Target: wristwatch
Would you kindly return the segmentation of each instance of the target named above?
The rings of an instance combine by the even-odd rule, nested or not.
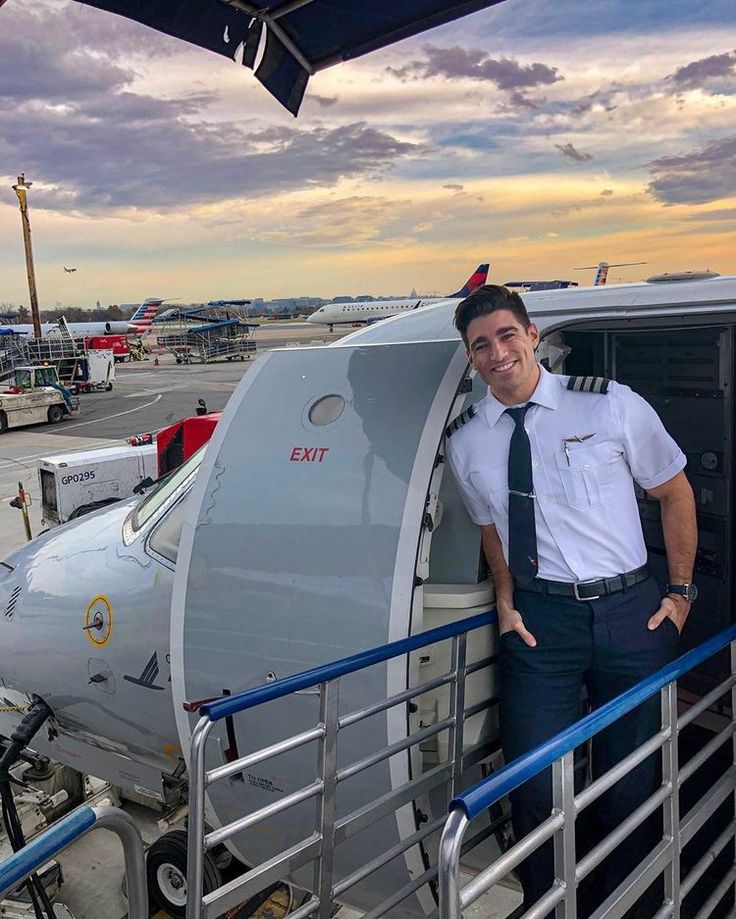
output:
[[[683,596],[688,602],[692,603],[697,599],[698,593],[698,587],[693,583],[686,583],[682,584],[666,584],[666,594],[673,594]]]

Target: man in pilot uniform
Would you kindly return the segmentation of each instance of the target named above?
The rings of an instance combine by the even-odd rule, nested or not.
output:
[[[539,334],[518,294],[487,284],[459,303],[455,317],[472,365],[489,387],[488,395],[453,422],[447,430],[447,456],[471,518],[480,527],[484,552],[495,583],[499,629],[501,742],[507,762],[513,760],[580,718],[582,685],[586,685],[591,706],[598,707],[672,660],[696,590],[691,581],[697,538],[694,499],[683,470],[687,460],[648,403],[626,386],[601,378],[552,375],[535,361]],[[659,698],[655,698],[602,733],[594,743],[593,774],[599,776],[660,728]],[[597,818],[607,833],[653,792],[658,782],[658,759],[652,755],[599,801]],[[660,502],[670,584],[664,594],[650,573],[633,483]],[[524,836],[551,815],[551,781],[549,769],[512,794],[512,814],[517,839]],[[641,827],[607,859],[602,893],[609,894],[646,854],[652,844],[651,832]],[[550,843],[529,858],[520,871],[527,909],[550,887],[554,876]]]

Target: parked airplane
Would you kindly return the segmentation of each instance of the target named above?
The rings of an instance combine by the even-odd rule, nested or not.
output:
[[[152,320],[163,300],[159,298],[149,298],[138,307],[130,320],[120,320],[81,322],[69,322],[66,325],[74,338],[100,336],[114,334],[144,334],[150,327]],[[1,324],[0,331],[6,334],[12,333],[20,335],[34,335],[33,324]],[[54,322],[41,323],[42,337],[58,337],[62,334],[58,324]]]
[[[126,334],[142,335],[149,332],[152,323],[162,303],[164,302],[162,298],[148,298],[139,306],[129,320],[129,327]]]
[[[596,270],[596,274],[593,282],[593,286],[605,285],[607,282],[608,270],[613,267],[624,267],[647,264],[646,262],[624,263],[608,263],[603,261],[594,266],[583,266],[573,270]]]
[[[43,699],[53,713],[53,730],[37,734],[30,745],[40,753],[167,803],[177,800],[196,716],[186,713],[183,702],[225,696],[342,657],[487,609],[494,595],[481,564],[480,539],[443,464],[443,431],[486,390],[468,368],[464,348],[452,324],[455,303],[444,301],[355,332],[328,347],[271,350],[260,355],[233,394],[209,445],[151,491],[39,536],[0,563],[0,686],[3,697],[12,690]],[[685,651],[730,623],[734,596],[732,488],[736,436],[729,397],[736,372],[736,277],[713,278],[530,292],[523,297],[542,335],[541,348],[555,372],[615,376],[644,394],[685,449],[698,507],[702,549],[695,564],[702,615],[691,615],[682,638]],[[407,802],[401,813],[386,808],[386,797],[411,777],[421,784],[440,765],[405,745],[417,672],[403,663],[352,673],[340,691],[340,711],[380,703],[357,731],[340,724],[338,761],[353,762],[381,746],[395,745],[390,768],[384,764],[340,780],[336,820],[355,811],[361,829],[370,825],[370,846],[350,823],[331,853],[339,876],[354,875],[338,899],[367,912],[400,884],[420,878],[434,857],[422,832],[447,806],[444,794]],[[208,789],[207,824],[221,827],[260,807],[272,813],[274,822],[244,829],[227,845],[247,864],[257,864],[314,832],[314,800],[295,813],[279,814],[279,797],[315,783],[315,758],[304,749],[283,748],[280,756],[253,765]],[[224,765],[319,721],[319,699],[307,692],[214,724],[207,768]],[[640,505],[653,570],[666,581],[658,513],[644,496]],[[579,458],[570,481],[576,500],[600,501],[601,479]],[[419,917],[426,907],[427,886],[390,907],[395,919]],[[360,874],[366,864],[410,838],[415,844],[375,875]],[[705,695],[723,664],[714,659],[686,687]],[[419,712],[426,726],[441,717],[436,697],[423,695]],[[9,736],[21,717],[7,706],[0,714],[0,732]],[[404,691],[406,702],[400,711],[381,709],[380,700]],[[367,801],[385,808],[372,823]],[[313,883],[311,872],[298,880],[306,887]],[[482,731],[495,731],[490,714]],[[469,709],[479,697],[464,697]]]
[[[521,293],[526,292],[548,290],[563,289],[571,287],[577,287],[579,283],[567,280],[527,280],[525,281],[513,281],[505,282],[504,286],[517,292]]]
[[[434,297],[424,298],[411,298],[404,300],[370,301],[326,304],[308,317],[306,321],[315,324],[328,325],[331,332],[335,324],[370,324],[383,319],[449,299],[462,299],[479,287],[486,283],[489,267],[489,263],[482,263],[468,279],[460,290],[450,294],[445,298]]]

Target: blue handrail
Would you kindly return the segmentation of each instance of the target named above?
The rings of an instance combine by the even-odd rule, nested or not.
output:
[[[706,660],[736,639],[736,626],[731,626],[658,671],[564,730],[458,796],[451,802],[451,808],[461,808],[472,819],[522,784],[535,776],[554,762],[639,705],[673,681]]]
[[[83,834],[95,823],[97,818],[93,808],[83,805],[60,820],[39,836],[28,843],[19,851],[0,863],[0,898],[3,893],[13,888],[30,873],[36,870],[69,844]]]
[[[498,619],[494,610],[483,613],[363,652],[300,673],[217,700],[204,703],[199,709],[200,713],[214,722],[264,703],[360,670],[419,649],[433,643],[494,623]]]

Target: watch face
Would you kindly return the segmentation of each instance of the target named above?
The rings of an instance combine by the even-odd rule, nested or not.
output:
[[[688,584],[687,589],[686,598],[691,602],[696,601],[698,594],[698,587],[694,584]]]

